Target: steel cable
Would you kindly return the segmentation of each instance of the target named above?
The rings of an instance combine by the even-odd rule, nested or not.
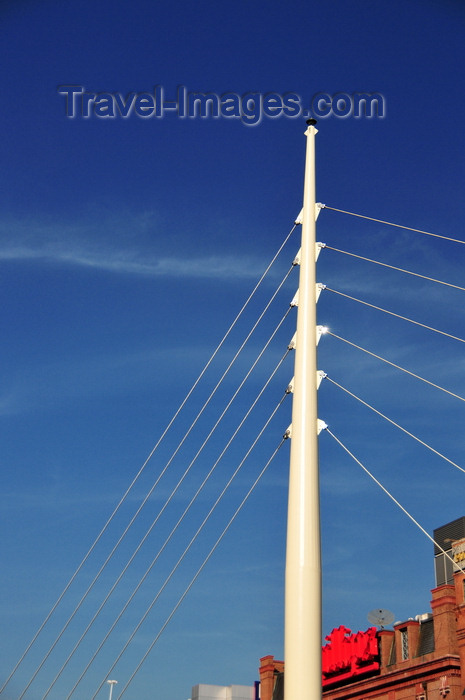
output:
[[[331,336],[379,360],[407,374],[412,377],[417,379],[453,397],[465,402],[465,398],[413,372],[366,349],[326,329],[326,334]]]
[[[443,281],[433,278],[385,263],[378,261],[353,253],[324,244],[326,248],[342,254],[375,264],[397,271],[429,281],[463,291],[465,291],[464,287]]]
[[[444,550],[441,546],[419,523],[393,495],[388,490],[355,456],[331,431],[327,426],[326,430],[331,436],[346,452],[363,470],[383,491],[420,530],[452,563],[453,565],[458,567],[463,572],[464,570],[450,555],[447,551]]]
[[[247,380],[255,368],[290,312],[292,307],[289,307],[276,327],[244,377],[202,444],[174,488],[148,529],[109,591],[73,649],[56,675],[54,679],[41,700],[46,698],[92,625],[95,620],[123,576],[167,507],[194,465],[196,461],[234,401]],[[166,543],[160,552],[166,547]]]
[[[215,543],[187,587],[149,647],[119,695],[118,700],[125,692],[163,632],[205,566],[211,557],[226,533],[245,503],[266,471],[268,467],[285,441],[284,437],[258,476]],[[103,681],[91,699],[94,700],[109,674],[119,660],[135,634],[150,611],[156,599],[154,599],[127,642],[112,666],[108,671]],[[264,430],[278,409],[285,397],[284,397],[273,412],[254,443],[242,461],[240,466],[242,465],[261,435]],[[188,546],[189,548],[194,541],[194,537]],[[182,556],[182,559],[187,551],[187,547]],[[176,568],[181,562],[181,558],[177,563]]]
[[[287,356],[291,350],[287,350],[278,363],[270,376],[251,405],[235,430],[215,462],[205,477],[187,506],[149,566],[114,621],[73,687],[65,699],[68,700],[72,695],[109,637],[111,633],[150,572],[161,554],[181,523],[216,468],[220,461],[235,438],[246,420]]]
[[[444,460],[459,470],[465,473],[465,469],[438,451],[393,420],[388,417],[352,392],[344,387],[327,375],[326,374],[326,379],[346,393],[355,399],[378,415],[413,439]]]
[[[459,337],[448,333],[401,315],[370,303],[344,293],[326,286],[325,285],[324,289],[346,298],[392,316],[411,323],[418,326],[453,339],[463,343],[465,343],[465,339]]]
[[[226,369],[177,447],[171,458],[160,474],[140,505],[115,545],[58,635],[35,670],[18,699],[21,700],[47,660],[103,571],[156,487],[182,445],[185,441],[221,384],[236,360],[291,273],[295,265],[293,264],[289,269],[273,294]],[[7,686],[20,664],[46,624],[80,570],[113,518],[162,440],[168,429],[168,427],[159,440],[135,478],[103,528],[56,603],[43,623],[5,683],[0,692]],[[188,396],[192,393],[194,386],[187,396],[183,404],[187,401]],[[287,241],[295,227],[295,225],[285,240]],[[257,283],[254,292],[259,287]],[[171,426],[175,418],[168,425]],[[285,243],[282,243],[281,250]]]
[[[345,214],[379,223],[410,231],[457,243],[461,244],[465,244],[465,241],[426,231],[391,222],[386,221],[340,209],[324,204],[320,207],[330,210]]]

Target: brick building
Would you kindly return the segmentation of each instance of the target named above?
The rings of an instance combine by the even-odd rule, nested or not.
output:
[[[435,546],[436,587],[432,591],[431,612],[403,622],[395,623],[393,629],[371,629],[366,632],[353,635],[344,627],[334,630],[328,638],[329,642],[323,649],[323,700],[445,700],[462,700],[465,692],[465,574],[460,569],[454,572],[452,563],[439,547]],[[260,659],[260,700],[283,700],[283,685],[284,663],[269,655]],[[465,560],[465,517],[434,530],[434,539],[458,564]]]

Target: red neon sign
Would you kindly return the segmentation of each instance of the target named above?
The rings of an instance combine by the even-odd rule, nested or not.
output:
[[[324,686],[376,671],[380,668],[378,653],[378,640],[376,636],[376,627],[371,627],[365,632],[359,632],[352,634],[350,629],[342,626],[335,629],[325,638],[328,642],[322,649],[322,681]]]

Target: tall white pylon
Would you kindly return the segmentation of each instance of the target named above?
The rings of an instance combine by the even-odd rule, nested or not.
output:
[[[322,695],[321,676],[321,570],[318,448],[317,383],[316,312],[315,296],[316,282],[315,248],[316,242],[315,212],[316,208],[315,189],[315,120],[310,119],[305,133],[307,137],[299,285],[292,417],[285,587],[285,661],[284,692],[285,700],[318,700]]]

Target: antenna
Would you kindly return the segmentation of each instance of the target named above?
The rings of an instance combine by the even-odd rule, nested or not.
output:
[[[382,630],[386,625],[390,625],[395,619],[395,615],[390,611],[386,609],[374,609],[368,613],[367,617],[370,623],[379,626]]]

